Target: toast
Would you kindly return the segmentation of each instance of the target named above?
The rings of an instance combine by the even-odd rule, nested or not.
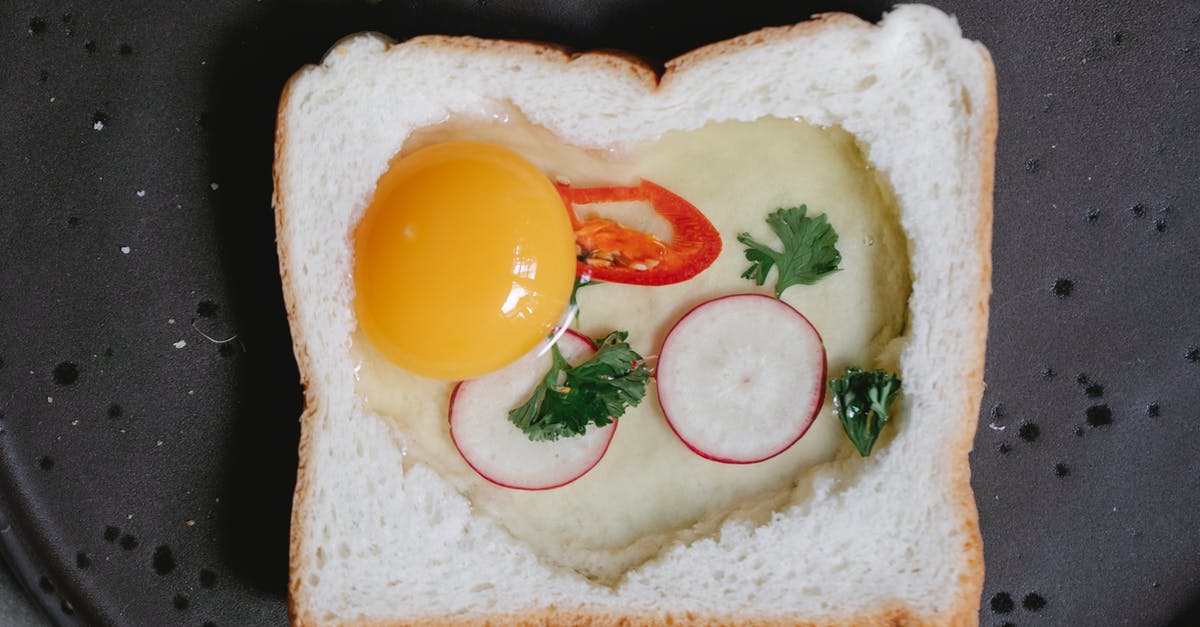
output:
[[[848,14],[824,14],[794,26],[769,28],[693,51],[667,63],[662,77],[638,62],[608,53],[573,54],[545,45],[429,35],[397,44],[375,34],[359,34],[338,42],[319,65],[303,68],[289,81],[281,98],[277,125],[274,199],[281,277],[297,360],[305,388],[299,467],[292,516],[289,594],[292,624],[742,624],[975,625],[983,578],[983,557],[968,462],[981,398],[990,286],[993,163],[997,118],[994,70],[985,47],[964,39],[954,19],[928,6],[898,6],[876,26]],[[798,476],[790,499],[761,525],[729,519],[711,536],[672,546],[607,586],[545,561],[484,516],[430,467],[407,464],[393,426],[358,399],[349,347],[354,326],[351,235],[383,170],[413,132],[455,115],[476,113],[496,102],[507,103],[569,144],[600,149],[720,121],[794,117],[819,126],[838,126],[853,134],[894,193],[913,273],[905,342],[899,356],[905,387],[889,441],[866,458],[848,454]]]

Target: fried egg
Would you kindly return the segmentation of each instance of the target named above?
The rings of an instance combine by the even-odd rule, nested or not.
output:
[[[376,349],[404,370],[434,379],[461,380],[492,372],[520,358],[546,338],[567,308],[576,271],[573,229],[557,191],[543,172],[513,151],[493,144],[457,140],[426,147],[394,159],[379,181],[373,197],[354,233],[354,304],[360,328]]]

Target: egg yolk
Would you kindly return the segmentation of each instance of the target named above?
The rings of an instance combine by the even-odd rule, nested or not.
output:
[[[474,142],[451,142],[430,146],[394,159],[377,184],[376,192],[354,234],[355,307],[360,327],[376,348],[400,367],[422,376],[450,380],[466,379],[494,371],[518,359],[545,338],[566,311],[573,285],[576,263],[572,226],[558,192],[542,172],[516,153],[497,146]]]

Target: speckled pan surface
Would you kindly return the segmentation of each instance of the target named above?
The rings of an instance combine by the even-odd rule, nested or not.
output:
[[[429,32],[522,38],[627,50],[659,62],[703,43],[825,10],[844,9],[877,19],[883,2],[610,2],[252,1],[110,3],[14,0],[0,4],[0,522],[0,545],[38,599],[62,625],[284,625],[287,531],[300,399],[278,282],[269,199],[274,106],[286,77],[346,33],[374,29],[398,38]],[[944,1],[932,3],[958,15],[966,33],[991,48],[998,69],[1001,125],[997,162],[992,316],[984,406],[972,464],[988,564],[980,616],[982,625],[1200,625],[1200,216],[1200,4],[1193,0],[1031,2]]]

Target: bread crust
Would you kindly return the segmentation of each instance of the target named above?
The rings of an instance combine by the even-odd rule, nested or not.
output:
[[[662,81],[666,82],[674,75],[684,72],[691,68],[741,49],[770,43],[776,41],[809,36],[825,29],[835,27],[871,30],[876,26],[852,14],[836,12],[814,14],[809,20],[790,25],[767,27],[695,49],[666,62]]]
[[[951,493],[965,538],[962,551],[968,566],[957,582],[957,598],[945,614],[931,616],[901,602],[881,605],[871,610],[829,619],[787,615],[753,616],[671,612],[638,614],[580,608],[536,607],[519,613],[405,618],[362,618],[344,619],[321,615],[306,596],[301,575],[309,569],[302,542],[307,534],[301,515],[307,506],[310,478],[311,437],[320,414],[321,390],[316,386],[295,307],[295,289],[287,272],[289,253],[286,238],[277,237],[284,300],[292,334],[294,351],[305,393],[305,407],[300,419],[299,461],[291,521],[289,576],[289,611],[291,623],[297,626],[339,625],[361,627],[410,625],[469,626],[500,625],[554,626],[559,625],[775,625],[783,623],[811,627],[850,625],[869,627],[930,626],[976,626],[984,575],[983,551],[974,496],[970,481],[969,455],[973,446],[982,394],[992,268],[991,255],[995,143],[998,127],[998,105],[994,66],[986,47],[976,43],[988,88],[983,113],[984,125],[979,131],[980,189],[976,238],[979,261],[984,265],[976,292],[962,295],[962,302],[974,312],[970,369],[964,375],[969,406],[975,411],[961,420],[951,448],[943,459],[946,473],[952,478]],[[666,62],[662,76],[642,60],[616,51],[573,52],[561,46],[534,42],[428,35],[399,42],[378,33],[370,33],[391,46],[414,46],[453,51],[508,55],[515,59],[534,58],[577,66],[597,65],[631,77],[653,93],[677,76],[736,50],[782,40],[806,37],[831,27],[873,30],[877,26],[848,13],[822,13],[795,25],[770,27],[698,48]],[[277,114],[273,201],[277,234],[282,232],[288,216],[280,175],[285,171],[286,113],[295,81],[318,66],[308,65],[296,72],[284,87]],[[336,43],[325,56],[337,51]]]
[[[969,563],[967,571],[968,580],[960,582],[961,592],[951,614],[957,624],[978,624],[977,614],[983,586],[985,567],[983,559],[983,548],[973,490],[970,483],[971,472],[969,458],[978,424],[978,415],[982,400],[992,271],[993,200],[995,145],[998,129],[998,100],[994,65],[988,50],[982,44],[975,44],[987,76],[985,80],[988,92],[980,145],[980,188],[977,229],[977,257],[982,264],[980,281],[977,291],[968,302],[969,307],[978,313],[970,318],[974,322],[973,344],[976,349],[972,366],[966,374],[969,407],[975,409],[969,420],[964,420],[952,449],[953,454],[945,458],[948,475],[954,479],[952,494],[961,517],[966,542],[962,550]]]
[[[356,619],[330,623],[295,621],[298,627],[399,627],[403,626],[456,627],[560,627],[564,625],[581,626],[613,626],[626,627],[679,625],[691,627],[713,627],[729,625],[738,625],[746,627],[766,627],[784,624],[800,627],[839,627],[851,625],[858,627],[931,627],[945,625],[964,625],[968,623],[948,621],[941,617],[929,617],[914,613],[911,609],[901,604],[895,604],[871,611],[835,618],[820,620],[789,616],[753,616],[711,615],[688,612],[637,615],[552,608],[539,608],[521,613],[482,616],[413,618],[401,620],[383,619]]]
[[[298,573],[303,572],[308,558],[299,550],[303,527],[300,514],[305,510],[310,480],[308,461],[317,403],[317,391],[309,385],[311,367],[296,310],[296,296],[288,271],[289,248],[286,239],[278,236],[284,229],[288,214],[282,199],[281,176],[286,167],[284,147],[287,141],[287,126],[284,122],[284,113],[289,102],[294,84],[300,74],[299,71],[286,83],[280,98],[275,135],[275,155],[273,167],[273,200],[276,241],[285,309],[292,338],[293,349],[304,395],[304,408],[300,418],[301,429],[298,450],[298,466],[290,519],[289,560],[289,613],[293,623],[304,624],[296,618],[301,615],[303,594]]]

